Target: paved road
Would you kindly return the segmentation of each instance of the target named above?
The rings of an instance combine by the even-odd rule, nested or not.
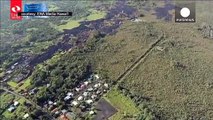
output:
[[[24,96],[16,92],[9,90],[6,88],[1,86],[0,89],[1,89],[7,92],[12,94],[21,98],[23,98],[28,102],[32,104],[32,105],[36,107],[36,109],[40,110],[45,113],[46,113],[47,117],[51,120],[57,120],[52,116],[51,116],[49,112],[38,105],[34,102],[28,99]]]

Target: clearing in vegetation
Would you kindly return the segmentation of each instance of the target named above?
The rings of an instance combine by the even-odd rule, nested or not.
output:
[[[94,10],[92,9],[93,10],[89,10],[91,11],[90,15],[89,15],[86,17],[79,20],[69,20],[66,24],[58,26],[58,28],[57,26],[58,30],[63,31],[65,29],[72,29],[80,26],[80,22],[83,21],[87,20],[85,21],[91,21],[101,19],[105,17],[106,16],[106,12]]]
[[[112,89],[108,92],[104,98],[114,106],[118,111],[118,112],[111,117],[110,116],[110,120],[122,120],[136,116],[141,112],[139,110],[131,99],[123,95],[120,91],[115,88],[114,88]]]

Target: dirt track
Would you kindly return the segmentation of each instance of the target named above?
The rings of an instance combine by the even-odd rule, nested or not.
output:
[[[164,38],[164,34],[162,34],[150,47],[146,52],[139,57],[138,58],[126,71],[117,78],[116,82],[118,83],[125,79],[139,64],[140,66],[140,64],[146,57],[146,56],[150,55],[149,54],[158,43]]]

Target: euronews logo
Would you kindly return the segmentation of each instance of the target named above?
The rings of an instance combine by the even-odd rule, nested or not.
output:
[[[194,22],[196,21],[195,10],[195,3],[176,3],[175,12],[175,22],[185,22],[189,23],[190,22]]]
[[[187,18],[190,14],[190,9],[186,7],[182,8],[180,11],[180,15],[185,18]]]

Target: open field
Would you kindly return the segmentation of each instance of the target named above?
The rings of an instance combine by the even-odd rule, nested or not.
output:
[[[58,28],[57,26],[58,30],[62,31],[64,29],[72,29],[77,27],[80,26],[80,21],[78,20],[71,20],[66,23],[66,24],[58,26]]]
[[[52,11],[56,11],[60,8],[59,7],[58,8],[56,4],[49,4],[48,8],[49,6],[49,9],[47,10]]]
[[[16,82],[12,81],[8,81],[7,84],[14,89],[15,88],[16,88],[18,84]]]
[[[94,10],[92,8],[90,11],[90,14],[87,16],[78,20],[70,20],[66,22],[68,23],[61,25],[57,26],[57,29],[61,31],[63,31],[65,29],[72,29],[80,26],[80,22],[83,21],[87,20],[85,21],[91,21],[103,18],[106,16],[106,12]]]
[[[5,73],[1,67],[0,70],[0,77],[4,76]]]
[[[112,90],[108,92],[104,98],[112,104],[118,111],[118,112],[108,119],[113,120],[119,120],[130,119],[139,114],[139,110],[136,106],[131,99],[125,96],[118,90],[114,88]]]
[[[29,77],[24,81],[23,85],[22,85],[19,87],[18,88],[16,91],[18,92],[22,90],[26,90],[29,86],[30,88],[31,83],[31,79],[32,81],[31,77]]]
[[[91,9],[90,12],[92,13],[90,15],[86,17],[86,20],[89,21],[100,19],[105,17],[106,15],[106,13],[102,11],[99,11]]]

